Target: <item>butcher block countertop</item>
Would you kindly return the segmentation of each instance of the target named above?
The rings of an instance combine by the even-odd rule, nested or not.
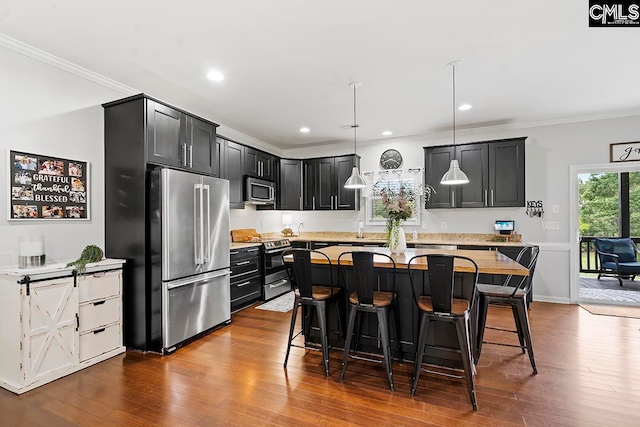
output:
[[[425,245],[433,244],[438,245],[479,246],[493,247],[510,246],[527,246],[527,244],[522,242],[522,236],[518,234],[508,236],[509,241],[495,241],[491,239],[503,238],[507,237],[496,234],[464,233],[418,233],[418,239],[412,239],[412,233],[405,230],[406,239],[408,244]],[[335,242],[368,244],[383,243],[387,242],[385,233],[381,233],[365,232],[363,238],[357,238],[357,234],[353,232],[306,232],[302,231],[300,236],[286,237],[291,241]],[[281,237],[280,233],[262,233],[262,237]]]
[[[498,251],[482,250],[454,250],[432,249],[407,249],[403,255],[390,254],[389,248],[357,246],[348,247],[340,246],[332,246],[318,250],[328,256],[332,264],[337,264],[339,256],[345,252],[356,251],[365,251],[390,255],[395,262],[398,269],[406,269],[411,258],[417,255],[430,254],[447,254],[468,257],[477,263],[479,273],[525,276],[529,275],[528,269]],[[474,272],[473,266],[469,261],[461,260],[456,260],[454,266],[455,272]],[[390,268],[394,265],[385,257],[374,257],[375,266],[381,268]],[[327,259],[317,254],[312,254],[312,263],[321,264],[327,264]],[[421,269],[427,269],[425,258],[416,263],[412,263],[412,268]],[[341,261],[342,264],[350,265],[350,258],[347,254]]]

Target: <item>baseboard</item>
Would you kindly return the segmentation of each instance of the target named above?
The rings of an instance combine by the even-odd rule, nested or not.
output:
[[[570,299],[570,298],[559,297],[547,296],[542,296],[534,295],[533,297],[533,301],[536,302],[546,302],[550,303],[567,304],[573,304]]]

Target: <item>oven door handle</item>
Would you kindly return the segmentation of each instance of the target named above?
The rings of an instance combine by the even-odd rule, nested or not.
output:
[[[265,251],[265,255],[270,255],[280,253],[285,251],[286,250],[290,249],[290,247],[287,247],[278,249],[270,250]]]
[[[289,282],[288,279],[284,278],[286,279],[281,279],[281,281],[276,284],[271,284],[270,283],[269,288],[272,289],[276,287],[282,286],[284,284]]]

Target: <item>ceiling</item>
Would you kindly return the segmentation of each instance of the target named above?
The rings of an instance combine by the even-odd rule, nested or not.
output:
[[[379,1],[367,0],[253,0],[217,1],[111,0],[107,2],[34,0],[0,4],[0,33],[283,149],[353,140],[353,132],[340,127],[353,122],[353,94],[349,82],[362,82],[358,97],[359,140],[381,140],[384,129],[394,131],[393,137],[429,134],[452,129],[452,74],[446,63],[459,58],[464,64],[456,70],[457,101],[474,105],[470,111],[457,112],[458,128],[636,115],[640,113],[640,63],[637,52],[640,41],[639,28],[588,28],[588,3],[583,0],[513,0],[437,2],[418,0]],[[216,68],[226,75],[223,82],[207,80],[206,73]],[[298,131],[304,125],[312,130],[305,135]]]

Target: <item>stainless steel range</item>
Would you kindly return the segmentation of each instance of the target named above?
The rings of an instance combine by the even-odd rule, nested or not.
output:
[[[285,264],[283,260],[282,253],[291,247],[289,239],[277,238],[272,240],[263,240],[263,256],[265,277],[264,280],[264,289],[263,296],[264,300],[268,300],[287,292],[291,290],[291,284],[288,277]]]

